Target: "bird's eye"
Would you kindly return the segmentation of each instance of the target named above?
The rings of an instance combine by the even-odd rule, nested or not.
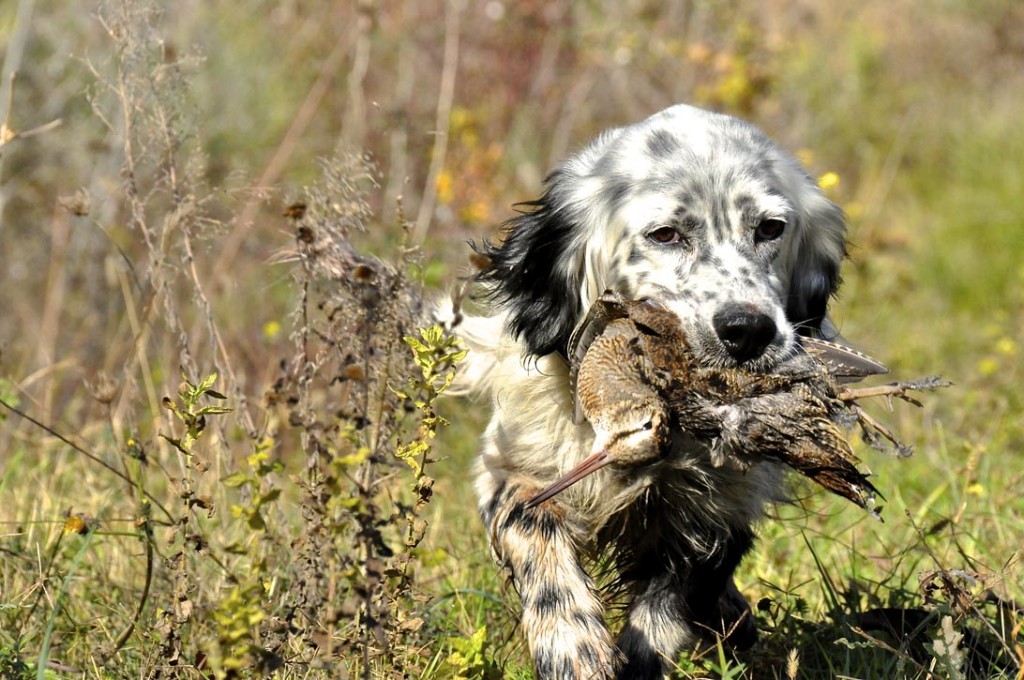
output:
[[[678,243],[682,241],[682,236],[678,230],[672,227],[667,226],[663,226],[649,233],[648,238],[656,243],[664,245],[669,245]]]
[[[781,237],[785,230],[786,222],[779,219],[765,219],[760,222],[755,231],[755,242],[763,242],[775,240]]]
[[[642,430],[647,431],[653,429],[653,422],[649,420],[647,421],[646,421],[642,427]]]

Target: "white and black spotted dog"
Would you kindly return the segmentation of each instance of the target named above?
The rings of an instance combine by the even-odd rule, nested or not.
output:
[[[591,454],[595,434],[587,423],[575,424],[566,355],[568,339],[595,299],[607,288],[636,299],[649,298],[676,312],[699,360],[710,366],[743,366],[766,371],[797,351],[796,335],[834,334],[825,312],[845,254],[844,217],[795,161],[748,122],[680,104],[637,124],[607,131],[549,175],[543,195],[509,223],[504,241],[478,248],[491,261],[478,280],[493,316],[465,316],[457,330],[472,350],[461,388],[491,394],[494,408],[476,470],[480,509],[497,559],[508,571],[522,601],[522,625],[539,679],[662,678],[679,652],[705,637],[724,634],[735,647],[751,646],[757,637],[748,604],[733,584],[732,573],[753,542],[753,526],[762,516],[765,503],[783,496],[783,469],[767,460],[745,471],[713,466],[704,446],[675,437],[670,456],[629,477],[606,467],[543,505],[527,507],[528,500]],[[586,567],[605,554],[615,567],[614,600],[627,603],[621,631],[614,640],[603,616],[611,594],[599,591]]]

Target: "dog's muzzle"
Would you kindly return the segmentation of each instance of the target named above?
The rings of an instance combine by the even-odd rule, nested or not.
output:
[[[712,322],[716,334],[729,355],[739,364],[761,356],[776,336],[778,329],[773,319],[749,304],[731,304],[725,306],[714,315]]]

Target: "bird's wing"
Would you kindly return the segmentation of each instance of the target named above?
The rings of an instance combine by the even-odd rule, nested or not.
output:
[[[628,316],[625,300],[621,295],[610,290],[606,290],[592,305],[584,318],[575,329],[570,337],[568,348],[568,356],[571,367],[578,367],[594,339],[600,335],[611,321],[615,319],[624,318]]]
[[[592,344],[605,330],[611,321],[628,317],[628,313],[624,298],[619,294],[611,290],[606,290],[593,304],[582,321],[571,335],[568,347],[568,357],[570,368],[570,389],[575,405],[575,424],[583,422],[584,418],[577,394],[578,369]]]
[[[765,395],[745,400],[734,408],[739,417],[729,421],[731,429],[726,434],[728,449],[742,460],[755,460],[762,456],[781,461],[806,478],[866,509],[874,516],[880,519],[875,503],[881,495],[857,466],[858,460],[845,437],[828,415],[825,405],[805,392],[798,390],[793,392]]]
[[[812,356],[825,367],[826,371],[840,382],[856,382],[868,376],[888,373],[889,369],[879,361],[868,355],[847,346],[820,339],[805,337],[801,337],[800,342],[805,352]]]

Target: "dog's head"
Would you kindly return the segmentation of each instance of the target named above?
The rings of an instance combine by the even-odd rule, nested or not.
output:
[[[506,225],[508,234],[501,245],[482,245],[491,265],[479,276],[492,301],[508,310],[508,332],[521,339],[533,356],[564,350],[574,327],[598,295],[608,287],[632,298],[652,298],[676,312],[696,353],[707,365],[769,368],[793,353],[796,334],[819,335],[829,299],[839,285],[839,265],[845,254],[845,228],[841,209],[826,199],[798,163],[753,126],[736,118],[678,105],[633,126],[608,131],[548,176],[544,195]]]

